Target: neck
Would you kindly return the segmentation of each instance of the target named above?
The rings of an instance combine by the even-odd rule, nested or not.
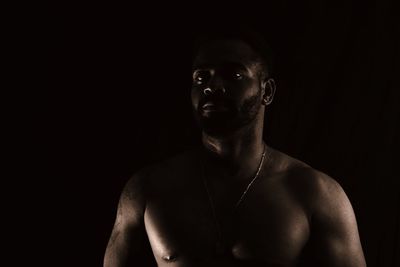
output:
[[[207,165],[229,176],[247,177],[251,175],[257,167],[260,161],[264,148],[262,134],[263,130],[262,123],[256,123],[255,125],[251,125],[228,136],[220,137],[211,136],[203,132],[202,135],[202,142],[206,153]]]

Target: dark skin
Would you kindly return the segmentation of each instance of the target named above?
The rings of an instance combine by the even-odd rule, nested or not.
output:
[[[255,53],[245,42],[230,40],[213,42],[201,49],[195,59],[193,69],[192,103],[199,120],[205,122],[202,136],[203,146],[154,166],[147,167],[133,176],[126,185],[121,196],[116,220],[106,252],[104,262],[105,267],[140,266],[298,266],[361,267],[366,266],[359,238],[355,216],[348,198],[340,186],[330,177],[283,153],[266,146],[266,156],[258,176],[237,208],[234,207],[258,169],[264,149],[262,134],[265,107],[271,102],[275,89],[274,81],[270,79]],[[204,98],[214,93],[230,99],[229,105],[210,101],[204,108]],[[232,120],[230,124],[218,123],[206,124],[214,118]],[[241,107],[246,107],[246,102],[253,104],[240,115]]]

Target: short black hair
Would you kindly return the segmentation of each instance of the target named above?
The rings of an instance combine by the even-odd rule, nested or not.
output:
[[[255,28],[245,24],[237,23],[233,23],[229,24],[220,24],[216,25],[206,26],[198,31],[194,42],[193,53],[193,57],[195,57],[201,48],[206,44],[214,41],[227,40],[235,40],[242,41],[250,46],[256,53],[259,56],[268,77],[271,76],[273,67],[273,57],[271,49],[264,35],[259,32]]]

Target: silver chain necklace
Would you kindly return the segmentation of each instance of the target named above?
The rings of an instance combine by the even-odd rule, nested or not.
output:
[[[210,191],[207,181],[205,177],[205,171],[204,164],[202,161],[202,178],[207,194],[208,198],[211,208],[214,220],[217,227],[218,235],[218,239],[216,247],[218,253],[223,253],[224,251],[224,246],[223,242],[221,226],[216,214],[216,210],[214,202],[212,197]],[[234,210],[236,210],[240,205],[243,201],[247,193],[251,187],[258,177],[263,165],[266,154],[266,146],[264,142],[264,147],[262,156],[257,170],[255,175],[249,183],[239,199],[236,204]]]

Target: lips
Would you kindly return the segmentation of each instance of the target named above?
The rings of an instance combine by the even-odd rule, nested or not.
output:
[[[228,111],[228,107],[224,104],[220,103],[215,103],[210,101],[208,102],[207,102],[201,107],[203,112],[223,112]]]

